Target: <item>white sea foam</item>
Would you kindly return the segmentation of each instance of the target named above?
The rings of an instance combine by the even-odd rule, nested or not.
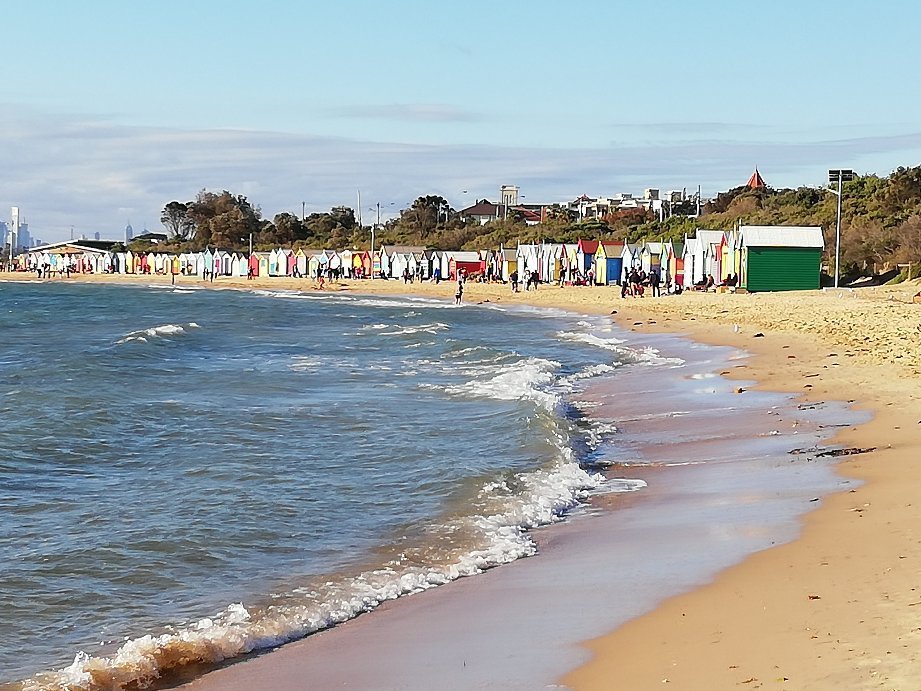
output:
[[[122,344],[134,341],[145,342],[152,338],[162,338],[179,335],[185,333],[188,328],[200,328],[196,322],[191,322],[184,325],[178,324],[167,324],[136,331],[130,332],[116,342],[118,344]]]
[[[381,335],[411,335],[421,333],[426,333],[433,334],[450,328],[448,324],[438,322],[436,323],[422,325],[402,327],[392,331],[380,331]]]
[[[316,372],[324,363],[323,359],[315,356],[294,356],[289,367],[290,370],[300,372]]]
[[[23,683],[24,690],[91,691],[148,685],[178,664],[215,663],[254,651],[275,646],[346,621],[389,600],[428,589],[537,552],[527,530],[556,521],[592,491],[632,492],[646,485],[642,481],[621,479],[606,482],[601,474],[590,474],[571,461],[572,451],[562,446],[560,458],[549,468],[522,473],[508,480],[487,483],[479,491],[475,504],[491,510],[455,518],[440,528],[451,533],[462,531],[475,537],[476,547],[435,565],[423,566],[401,558],[376,569],[310,590],[294,589],[263,610],[250,610],[240,603],[232,604],[215,616],[160,636],[148,635],[126,641],[112,656],[94,657],[80,651],[68,667],[39,675]]]
[[[609,364],[602,363],[589,366],[572,374],[561,378],[559,383],[563,386],[572,387],[575,383],[579,381],[593,378],[607,374],[616,370],[619,363]]]
[[[626,341],[615,337],[607,338],[602,338],[593,334],[581,332],[560,332],[556,335],[562,339],[584,343],[605,349],[619,352],[623,349],[619,347]]]
[[[557,362],[540,358],[527,358],[511,364],[483,367],[482,376],[460,384],[445,386],[442,390],[451,395],[465,396],[503,400],[532,400],[548,410],[554,410],[560,402],[559,396],[548,389],[554,380],[554,373],[561,365]],[[423,388],[443,388],[422,383]]]
[[[593,421],[586,433],[586,444],[589,449],[596,450],[602,445],[605,439],[617,433],[618,429],[615,421],[598,419]]]

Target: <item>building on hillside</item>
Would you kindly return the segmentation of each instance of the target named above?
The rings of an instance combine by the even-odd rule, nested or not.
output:
[[[167,242],[168,238],[167,234],[163,233],[158,233],[149,231],[145,231],[139,235],[133,237],[133,241],[146,241],[154,244],[158,244]]]
[[[500,205],[507,207],[516,207],[519,203],[519,187],[512,185],[503,185],[500,189]]]
[[[759,172],[757,166],[746,185],[746,186],[753,190],[758,189],[764,189],[767,187],[762,177]]]
[[[458,211],[462,221],[472,220],[476,222],[480,225],[484,225],[487,223],[504,217],[504,207],[500,204],[496,204],[485,199],[477,201],[474,205]]]

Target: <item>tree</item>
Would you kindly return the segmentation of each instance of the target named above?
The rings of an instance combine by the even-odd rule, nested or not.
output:
[[[166,229],[171,241],[183,242],[192,238],[194,234],[196,225],[189,213],[189,205],[177,201],[173,201],[165,205],[161,213],[161,222]]]
[[[245,196],[232,194],[225,189],[220,195],[201,189],[195,201],[189,204],[189,215],[196,224],[195,244],[201,247],[212,245],[223,247],[239,247],[251,233],[257,237],[263,228],[260,209],[251,205]]]

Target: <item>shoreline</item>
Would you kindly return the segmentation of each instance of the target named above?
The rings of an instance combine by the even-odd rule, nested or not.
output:
[[[730,375],[757,381],[757,388],[801,394],[806,401],[857,399],[858,408],[874,411],[873,420],[838,434],[830,443],[878,450],[839,461],[835,472],[861,480],[861,487],[830,496],[804,518],[801,534],[792,542],[753,555],[720,573],[712,583],[677,597],[588,645],[594,659],[561,680],[574,688],[649,688],[667,681],[683,688],[725,688],[745,683],[753,688],[787,679],[793,688],[903,686],[917,678],[920,665],[913,649],[921,637],[911,618],[921,596],[913,582],[921,556],[921,548],[912,533],[913,496],[921,485],[921,472],[911,465],[919,455],[921,411],[918,392],[921,308],[906,303],[914,284],[894,289],[866,289],[866,296],[843,293],[729,295],[695,294],[654,299],[621,300],[613,288],[557,288],[543,285],[537,292],[511,295],[507,287],[469,284],[465,299],[538,305],[594,314],[611,314],[626,330],[680,333],[702,342],[742,348],[753,355]],[[347,284],[349,292],[418,294],[448,299],[454,294],[452,283],[403,285],[400,281],[358,281]],[[310,290],[310,280],[276,279],[204,282],[183,277],[176,286],[289,290]],[[169,284],[169,277],[145,276],[88,276],[91,282]],[[8,274],[2,278],[30,279]]]

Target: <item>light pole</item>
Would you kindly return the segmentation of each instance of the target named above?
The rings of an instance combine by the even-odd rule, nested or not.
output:
[[[828,174],[830,184],[837,184],[837,190],[831,190],[837,197],[836,230],[835,265],[834,286],[837,290],[839,286],[840,264],[840,247],[841,225],[842,201],[842,185],[844,181],[851,181],[854,177],[854,171],[850,169],[829,169]]]
[[[301,219],[303,223],[305,220],[305,216],[306,202],[302,200],[302,217]]]
[[[379,228],[381,224],[381,202],[377,202],[374,208],[368,210],[374,211],[376,207],[376,223],[371,226],[371,248],[370,252],[371,256],[371,278],[374,279],[374,256],[375,234],[375,230]],[[394,206],[395,202],[390,202],[390,206]]]
[[[371,279],[374,280],[374,258],[375,230],[380,224],[380,202],[376,202],[376,208],[377,214],[376,223],[372,225],[371,232],[371,243],[370,247],[371,263]]]

